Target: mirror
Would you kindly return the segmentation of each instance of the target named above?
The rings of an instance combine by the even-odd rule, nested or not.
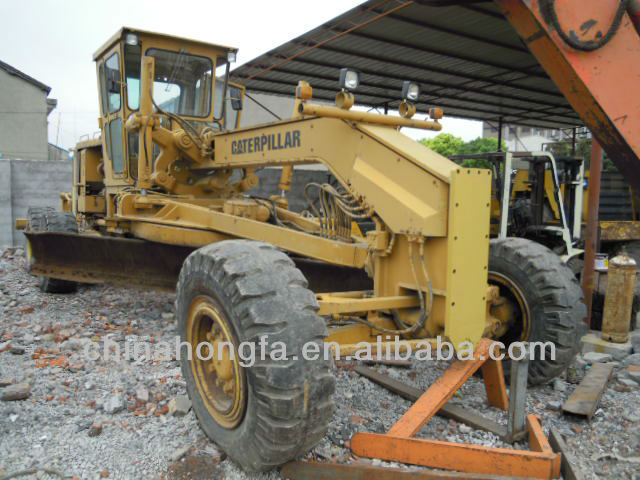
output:
[[[234,111],[239,111],[243,109],[242,100],[242,93],[241,89],[230,85],[229,87],[230,91],[231,106]]]

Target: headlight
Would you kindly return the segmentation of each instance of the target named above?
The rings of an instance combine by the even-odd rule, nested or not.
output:
[[[138,45],[139,40],[137,35],[133,33],[127,33],[125,37],[125,42],[127,45],[134,46]]]
[[[346,68],[342,68],[340,71],[340,77],[339,84],[340,88],[352,91],[357,89],[360,83],[359,78],[359,74],[357,71]]]
[[[406,100],[417,101],[420,93],[419,85],[413,82],[408,81],[404,81],[402,91],[402,98]]]
[[[236,63],[237,51],[229,51],[227,55],[228,64],[229,63]]]

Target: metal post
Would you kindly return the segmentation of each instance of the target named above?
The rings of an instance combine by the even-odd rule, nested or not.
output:
[[[592,303],[593,293],[595,286],[595,256],[597,247],[599,204],[602,166],[602,149],[600,145],[594,137],[592,137],[592,146],[590,170],[588,200],[588,214],[585,233],[585,242],[584,265],[582,280],[582,287],[587,308],[587,314],[586,323],[591,326],[592,322]]]
[[[507,234],[509,205],[510,200],[511,188],[512,155],[509,151],[504,154],[504,172],[502,184],[502,194],[500,216],[500,225],[499,238],[506,238]]]
[[[572,211],[573,217],[573,225],[572,230],[574,239],[579,239],[581,235],[582,221],[582,216],[584,197],[584,162],[581,162],[577,173],[575,189],[575,204]]]
[[[527,344],[522,344],[520,352],[521,360],[511,359],[510,370],[510,380],[509,403],[507,431],[507,436],[510,442],[517,441],[526,434],[526,399],[528,375],[529,357],[529,349]]]
[[[576,155],[576,143],[577,131],[576,127],[573,127],[572,132],[572,144],[571,155],[574,156]]]
[[[498,127],[498,151],[502,151],[502,145],[503,125],[503,118],[501,117],[499,118]]]

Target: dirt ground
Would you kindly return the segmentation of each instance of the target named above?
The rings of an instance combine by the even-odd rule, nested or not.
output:
[[[0,398],[0,471],[0,476],[26,469],[54,469],[66,478],[281,479],[278,471],[255,475],[244,473],[202,433],[185,397],[186,391],[177,360],[146,361],[88,356],[87,345],[104,342],[107,337],[122,349],[133,339],[144,339],[150,343],[174,340],[176,327],[173,311],[174,295],[106,286],[81,286],[76,293],[61,295],[41,294],[37,279],[25,273],[21,249],[0,249]],[[561,431],[587,478],[640,478],[640,386],[625,369],[640,359],[634,356],[616,363],[615,374],[592,420],[562,415],[560,408],[590,366],[579,356],[570,376],[529,390],[527,411],[539,415],[546,430],[552,426]],[[337,379],[334,417],[326,437],[307,457],[323,462],[348,463],[355,460],[347,446],[354,431],[386,432],[411,404],[360,376],[347,363],[333,369]],[[511,448],[493,435],[437,416],[420,431],[420,437]],[[377,370],[424,390],[447,368],[447,362],[414,360],[411,369],[376,366]],[[506,414],[487,406],[482,383],[473,377],[452,401],[504,424]],[[403,467],[397,463],[360,459],[380,466]],[[40,473],[20,478],[59,478],[54,474]],[[24,399],[6,400],[7,393]],[[514,448],[529,448],[524,442]]]

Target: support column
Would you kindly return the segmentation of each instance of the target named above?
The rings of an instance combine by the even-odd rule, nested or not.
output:
[[[595,286],[595,256],[597,247],[598,235],[600,190],[602,166],[602,149],[595,137],[592,137],[592,146],[590,170],[588,200],[588,215],[585,234],[585,242],[584,265],[582,280],[582,287],[587,308],[587,315],[586,322],[590,327],[592,324],[592,305],[593,293]]]

